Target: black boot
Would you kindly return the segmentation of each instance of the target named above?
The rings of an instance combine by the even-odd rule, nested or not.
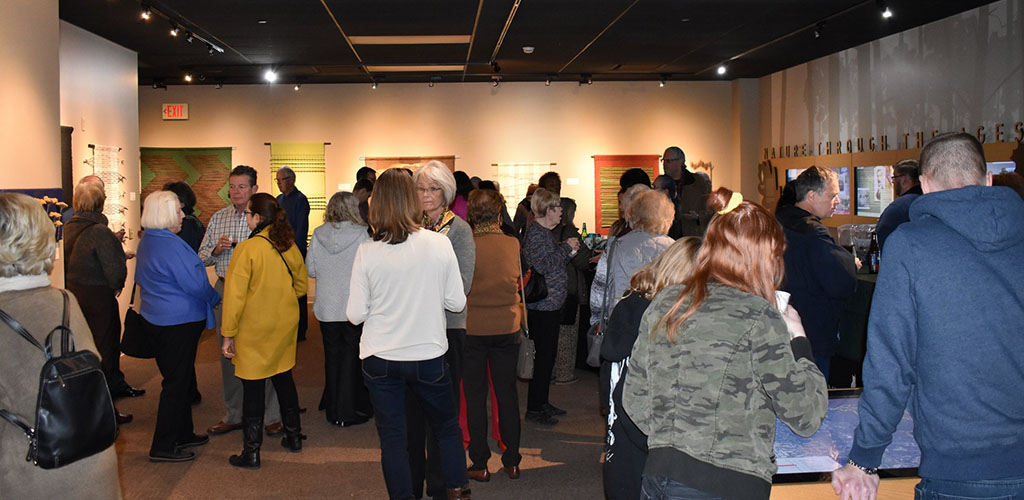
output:
[[[288,449],[292,452],[299,452],[302,448],[302,440],[307,438],[301,432],[301,426],[300,421],[299,408],[281,409],[282,422],[286,436],[281,441],[282,446]]]
[[[260,457],[260,452],[263,436],[263,417],[243,417],[243,449],[240,455],[232,455],[229,459],[229,463],[234,466],[250,469],[259,469],[261,464]]]

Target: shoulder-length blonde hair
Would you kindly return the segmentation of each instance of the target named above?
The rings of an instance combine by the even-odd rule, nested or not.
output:
[[[0,277],[28,276],[51,272],[53,267],[56,244],[54,225],[39,202],[27,195],[16,193],[0,193]]]
[[[374,185],[374,194],[370,205],[369,216],[369,222],[373,229],[373,241],[382,241],[389,244],[398,244],[404,242],[410,234],[420,229],[419,221],[422,210],[415,189],[415,184],[412,177],[397,169],[390,169],[383,172]]]
[[[710,223],[697,256],[697,264],[693,275],[682,283],[686,286],[671,308],[658,322],[652,330],[652,335],[663,324],[666,328],[666,336],[670,342],[674,342],[675,336],[681,325],[697,311],[707,297],[707,284],[712,279],[722,284],[762,298],[774,304],[774,291],[781,285],[784,275],[784,262],[785,240],[782,228],[770,212],[760,205],[749,201],[743,201],[733,210],[715,216]],[[733,194],[728,188],[722,187],[709,195],[708,206],[716,212],[727,206]],[[689,299],[689,305],[683,313],[678,313]]]
[[[696,264],[696,259],[701,243],[700,238],[689,236],[676,241],[656,258],[635,273],[631,279],[628,293],[635,293],[650,299],[666,287],[682,283],[691,276]]]

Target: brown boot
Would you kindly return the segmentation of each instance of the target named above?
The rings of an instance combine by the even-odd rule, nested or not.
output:
[[[471,500],[471,489],[464,487],[461,488],[447,489],[447,500]]]

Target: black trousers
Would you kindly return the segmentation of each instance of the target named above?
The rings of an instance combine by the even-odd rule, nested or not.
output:
[[[120,313],[115,291],[105,286],[91,286],[68,284],[67,289],[73,293],[78,301],[83,314],[92,333],[99,354],[101,358],[101,367],[104,373],[110,391],[115,394],[123,389],[126,385],[125,378],[119,367],[120,349],[121,323]]]
[[[440,461],[440,451],[437,439],[430,428],[422,401],[413,391],[406,389],[406,412],[407,446],[413,491],[416,498],[422,498],[424,479],[427,486],[426,490],[427,496],[435,498],[444,497],[446,488]],[[459,409],[460,393],[459,389],[463,376],[463,352],[466,336],[465,329],[446,329],[449,346],[445,358],[450,370],[456,415]]]
[[[362,325],[354,325],[348,322],[319,322],[324,346],[325,386],[320,405],[326,411],[326,417],[329,422],[350,421],[371,416],[372,410],[368,392],[364,384],[359,356],[359,345],[362,329]]]
[[[306,339],[306,335],[308,326],[308,295],[304,295],[298,298],[299,316],[297,332],[297,340],[301,341]]]
[[[267,379],[252,380],[240,379],[243,387],[243,418],[262,418],[265,410],[265,383]],[[288,409],[293,408],[297,409],[299,407],[297,393],[292,374],[292,369],[288,371],[276,374],[269,378],[273,385],[277,395],[282,415]]]
[[[534,340],[536,352],[534,367],[534,376],[529,383],[527,402],[527,411],[542,411],[548,402],[551,377],[557,353],[557,347],[560,321],[562,316],[562,310],[550,311],[528,310],[528,322],[530,329],[530,337]]]
[[[200,321],[176,325],[164,326],[154,325],[143,319],[143,324],[155,347],[157,366],[163,379],[161,385],[157,417],[151,448],[151,452],[173,452],[177,443],[191,437],[194,431],[192,418],[190,386],[194,376],[194,368],[198,342],[206,321]]]
[[[469,453],[473,470],[485,469],[490,455],[487,437],[488,422],[486,406],[489,393],[489,379],[493,384],[498,408],[491,408],[498,413],[498,424],[501,437],[507,449],[502,455],[503,466],[518,466],[521,460],[520,449],[520,417],[515,374],[519,348],[517,341],[518,333],[511,334],[482,336],[468,335],[465,342],[464,357],[465,368],[464,379],[464,389],[467,408],[467,421],[470,438]]]

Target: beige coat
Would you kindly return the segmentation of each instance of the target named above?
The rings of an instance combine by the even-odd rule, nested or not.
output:
[[[235,376],[247,380],[261,380],[291,369],[295,365],[298,318],[298,297],[305,295],[307,288],[307,271],[297,247],[293,245],[280,255],[267,239],[256,236],[238,244],[231,259],[225,279],[223,302],[222,337],[234,337],[235,356],[232,360],[235,366]],[[291,271],[291,277],[282,260],[282,255]],[[268,237],[269,228],[259,234]]]
[[[118,475],[117,455],[113,446],[96,455],[56,469],[44,470],[25,460],[29,443],[20,428],[0,419],[0,499],[57,498],[62,500],[95,499],[117,499],[121,497]],[[28,421],[34,423],[40,371],[45,360],[44,354],[13,331],[6,324],[0,323],[0,406]],[[0,308],[17,320],[42,344],[52,328],[59,324],[63,309],[63,300],[59,291],[51,286],[32,289],[0,292]],[[69,303],[70,325],[77,350],[97,351],[92,335],[73,295]]]

